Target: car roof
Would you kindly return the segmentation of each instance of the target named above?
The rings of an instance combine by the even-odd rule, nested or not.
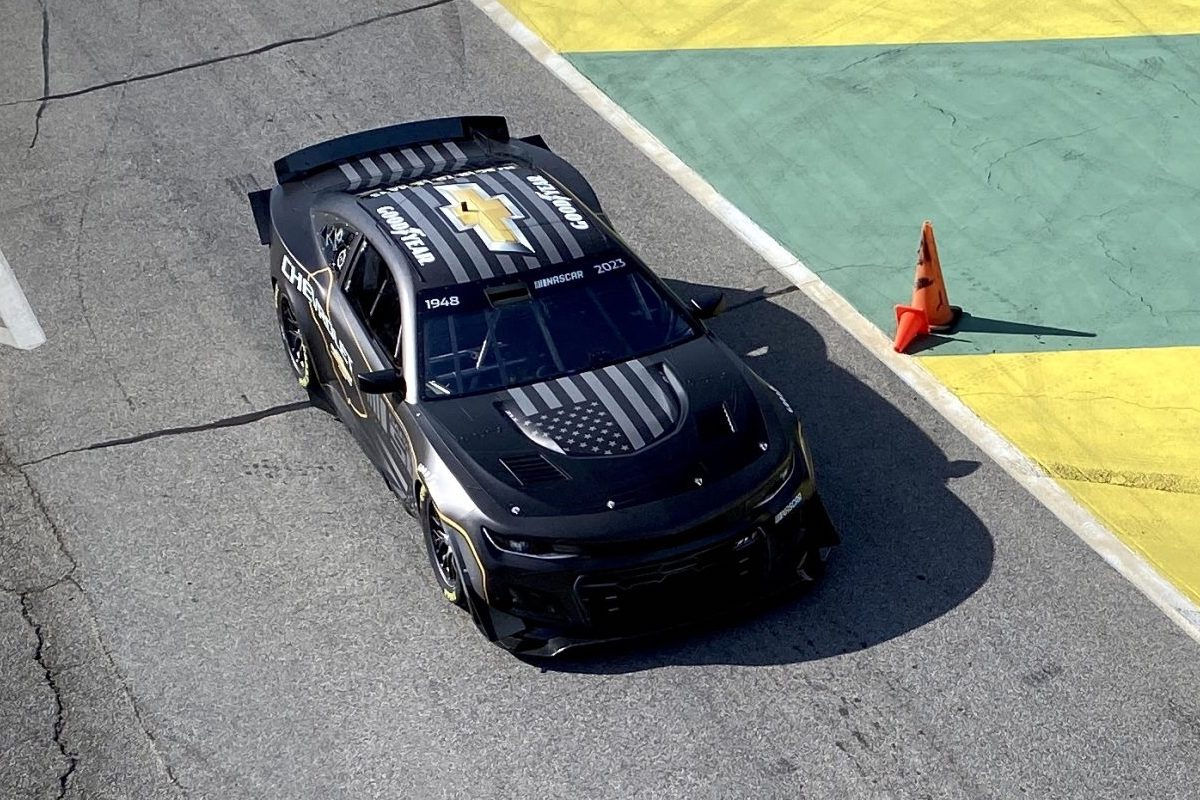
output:
[[[613,251],[621,245],[582,203],[544,173],[520,163],[504,162],[468,169],[454,169],[473,161],[456,147],[440,147],[424,153],[404,151],[361,161],[353,174],[343,166],[342,170],[349,182],[346,189],[382,228],[413,268],[414,277],[421,288],[480,281],[550,267]],[[405,180],[383,186],[389,175],[407,175]],[[365,183],[379,188],[358,190]],[[433,175],[421,178],[422,168]]]

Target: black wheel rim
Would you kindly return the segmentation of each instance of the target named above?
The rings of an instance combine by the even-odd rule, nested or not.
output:
[[[457,586],[457,572],[449,534],[437,516],[433,514],[430,521],[430,537],[435,564],[441,580],[447,588],[453,588]]]
[[[281,335],[291,363],[297,375],[302,377],[307,374],[307,356],[299,326],[289,302],[285,299],[281,302],[280,317],[280,323]]]

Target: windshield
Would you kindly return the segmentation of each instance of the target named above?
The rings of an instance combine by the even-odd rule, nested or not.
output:
[[[435,399],[489,391],[542,381],[639,357],[688,339],[695,333],[674,302],[620,256],[599,264],[589,263],[577,269],[559,267],[483,284],[449,286],[421,293],[417,303],[421,319],[421,377],[424,397]]]

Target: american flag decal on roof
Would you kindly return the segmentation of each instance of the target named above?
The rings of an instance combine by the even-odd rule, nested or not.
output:
[[[679,403],[675,392],[668,383],[661,367],[634,360],[581,374],[508,390],[508,402],[503,403],[504,411],[534,443],[560,453],[583,456],[609,456],[633,453],[670,433],[679,417]]]

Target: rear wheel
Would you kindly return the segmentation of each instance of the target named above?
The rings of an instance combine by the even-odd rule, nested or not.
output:
[[[422,488],[421,520],[426,548],[436,581],[444,596],[451,603],[465,608],[467,604],[460,563],[453,541],[451,529],[443,521],[430,497]]]
[[[316,375],[315,367],[306,339],[288,295],[277,282],[274,289],[274,296],[280,333],[291,368],[299,385],[307,391],[314,404],[323,409],[331,410]]]
[[[275,302],[281,337],[292,369],[300,386],[307,389],[312,381],[312,363],[309,351],[291,303],[285,292],[277,283],[275,289]]]

